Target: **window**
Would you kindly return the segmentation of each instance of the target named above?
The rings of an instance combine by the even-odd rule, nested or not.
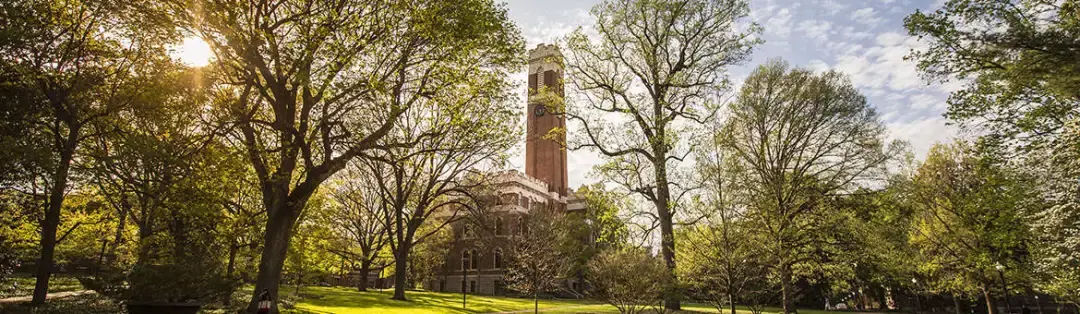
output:
[[[503,235],[503,222],[501,217],[496,217],[494,220],[494,231],[497,236]]]
[[[474,236],[472,228],[469,227],[468,223],[463,223],[462,226],[462,238],[465,239],[473,238]]]
[[[519,199],[519,206],[523,207],[524,208],[528,208],[529,203],[529,198],[524,196],[521,196]]]
[[[501,197],[500,204],[503,205],[510,205],[517,204],[518,202],[518,195],[513,193],[506,193],[508,194],[503,194]]]
[[[472,268],[470,264],[471,260],[471,251],[469,250],[464,250],[462,253],[461,263],[462,267],[462,269],[470,269]]]
[[[503,267],[503,256],[502,249],[500,248],[496,248],[493,253],[493,268],[498,269],[502,269]]]
[[[525,233],[526,227],[527,229],[525,222],[524,217],[520,216],[517,219],[517,226],[518,234],[520,235],[524,235]]]
[[[479,268],[479,256],[476,251],[475,249],[474,249],[470,251],[470,264],[471,268],[469,269],[474,269],[474,270]]]
[[[470,283],[470,293],[475,293],[476,291],[476,282],[475,280],[471,280]]]

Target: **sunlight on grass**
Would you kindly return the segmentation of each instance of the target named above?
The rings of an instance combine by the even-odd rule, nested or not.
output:
[[[529,299],[469,295],[466,303],[468,309],[462,309],[461,294],[417,291],[408,291],[406,295],[409,301],[391,300],[392,291],[381,291],[359,292],[352,288],[338,287],[304,287],[302,294],[303,299],[297,303],[293,313],[484,313],[529,310],[533,309],[533,301]],[[576,300],[540,300],[540,309],[545,309],[598,304],[594,301]]]
[[[531,299],[504,297],[468,295],[467,309],[462,309],[461,294],[419,291],[408,291],[406,295],[409,301],[391,300],[392,290],[375,290],[367,292],[358,292],[354,288],[340,287],[304,287],[294,309],[284,311],[284,313],[387,313],[391,314],[406,313],[434,314],[449,313],[472,313],[531,312],[533,304]],[[540,311],[546,313],[567,314],[590,313],[619,313],[615,307],[595,300],[582,300],[561,299],[557,300],[540,300]],[[683,313],[717,313],[716,308],[710,305],[685,302],[683,306]],[[800,309],[800,314],[827,314],[823,311]],[[780,312],[779,308],[768,307],[762,314],[776,314]],[[752,314],[747,308],[739,306],[736,314]]]

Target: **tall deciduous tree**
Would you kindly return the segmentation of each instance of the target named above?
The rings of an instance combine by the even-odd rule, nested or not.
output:
[[[747,192],[748,216],[757,229],[765,234],[764,248],[772,257],[772,264],[780,281],[785,313],[794,312],[793,266],[812,258],[813,247],[825,244],[819,235],[826,232],[831,216],[825,208],[828,197],[849,192],[861,181],[873,179],[900,146],[891,144],[887,151],[884,138],[885,130],[876,113],[845,76],[836,72],[817,74],[805,69],[790,69],[786,62],[774,60],[756,69],[746,80],[736,100],[730,107],[730,116],[724,128],[724,147],[730,151],[729,159],[739,168],[746,170],[737,184]]]
[[[909,56],[918,62],[918,69],[939,81],[960,80],[966,85],[950,96],[947,117],[957,121],[987,127],[988,136],[999,142],[1022,146],[1052,144],[1064,130],[1065,123],[1080,117],[1080,9],[1080,2],[1073,0],[1058,1],[1046,0],[949,0],[941,8],[933,12],[916,11],[905,19],[905,26],[910,34],[929,44],[928,49],[914,52]]]
[[[168,38],[168,31],[162,32],[153,14],[133,20],[131,2],[102,1],[61,1],[30,0],[9,2],[0,7],[5,21],[0,30],[0,60],[5,71],[5,86],[14,87],[23,92],[3,95],[29,111],[20,117],[30,119],[24,135],[42,141],[35,145],[42,158],[36,165],[41,167],[40,174],[23,182],[23,186],[44,185],[44,218],[41,222],[40,255],[37,264],[37,280],[32,303],[43,304],[48,290],[48,282],[53,267],[57,235],[65,195],[71,187],[72,163],[79,158],[83,143],[102,134],[92,125],[127,104],[143,90],[133,82],[149,68],[146,59],[164,57],[163,40]]]
[[[360,260],[360,276],[357,288],[361,291],[367,291],[368,274],[373,264],[380,260],[383,249],[389,241],[390,231],[387,221],[390,205],[384,201],[379,186],[373,181],[381,179],[372,175],[364,165],[357,167],[349,167],[342,175],[330,195],[336,202],[336,211],[332,215],[333,220],[338,224],[339,234],[349,245],[344,248],[331,248],[330,251],[347,258]],[[345,249],[354,246],[358,251]]]
[[[494,66],[487,68],[463,68],[456,72],[444,73],[445,89],[418,101],[401,117],[385,140],[392,143],[409,143],[410,145],[389,148],[366,154],[367,158],[378,161],[367,163],[389,212],[385,214],[390,235],[389,244],[395,259],[395,288],[394,299],[404,300],[409,257],[414,246],[439,232],[457,216],[439,221],[435,227],[422,228],[429,220],[442,212],[459,213],[454,209],[475,208],[476,200],[474,191],[490,183],[488,173],[505,164],[507,151],[519,140],[520,129],[515,125],[519,107],[513,104],[514,97],[509,94],[507,68]],[[503,8],[487,7],[489,16],[482,21],[508,23]],[[520,53],[524,46],[517,37],[513,37],[511,42],[502,42],[498,45],[514,45]],[[506,56],[523,62],[522,55]]]
[[[694,149],[689,140],[701,124],[713,117],[721,101],[721,94],[729,89],[724,70],[746,59],[757,40],[751,37],[757,26],[746,32],[738,29],[736,23],[749,13],[747,2],[740,0],[709,1],[693,0],[611,0],[599,4],[591,10],[599,36],[595,42],[581,29],[568,38],[567,68],[571,83],[582,95],[574,100],[575,106],[566,109],[554,108],[556,112],[566,111],[571,122],[582,127],[582,139],[568,146],[572,149],[593,149],[607,157],[607,164],[599,168],[601,175],[619,185],[627,192],[641,196],[654,206],[651,216],[660,224],[661,251],[668,269],[673,273],[676,265],[673,225],[682,198],[692,187],[679,170],[679,163]],[[669,309],[679,309],[679,295],[673,292],[665,303]]]
[[[409,145],[382,141],[402,116],[417,102],[445,94],[464,77],[483,76],[519,62],[520,36],[506,17],[504,10],[485,0],[432,1],[428,0],[398,1],[362,0],[232,1],[175,0],[166,2],[178,13],[177,21],[184,23],[210,43],[232,89],[234,103],[228,109],[259,180],[268,220],[255,291],[268,290],[275,301],[283,265],[294,225],[306,203],[319,186],[357,156],[377,150]],[[254,293],[248,311],[255,311],[258,293]],[[472,86],[485,93],[495,86]]]
[[[561,288],[562,279],[569,268],[571,261],[568,254],[560,249],[562,244],[570,234],[566,228],[568,220],[566,215],[549,205],[540,205],[532,208],[525,222],[524,231],[513,236],[509,249],[509,260],[506,277],[509,288],[534,298],[534,313],[538,313],[538,294],[557,291]]]
[[[938,144],[932,148],[925,162],[918,170],[913,179],[916,214],[911,239],[913,245],[925,259],[919,269],[929,277],[937,279],[931,283],[944,290],[984,296],[988,313],[997,313],[993,300],[994,291],[998,291],[999,283],[1007,278],[1020,279],[1031,266],[1029,260],[1030,224],[1025,217],[1026,201],[1032,191],[1016,173],[1005,169],[963,141],[949,145]]]

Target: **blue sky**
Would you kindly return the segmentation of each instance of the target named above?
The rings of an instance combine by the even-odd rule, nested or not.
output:
[[[847,74],[856,86],[878,110],[889,129],[890,137],[908,141],[920,160],[933,143],[950,140],[959,132],[948,125],[942,115],[948,93],[958,88],[958,84],[927,84],[918,74],[913,63],[902,59],[912,49],[919,49],[924,45],[907,34],[902,25],[904,17],[918,9],[931,10],[941,5],[939,0],[750,0],[751,20],[765,28],[761,36],[766,42],[756,48],[750,61],[729,70],[732,80],[738,85],[754,67],[772,58],[781,58],[796,66],[817,70],[834,69]],[[598,0],[507,0],[510,17],[520,26],[530,49],[540,43],[552,43],[580,26],[589,26],[593,21],[588,11]],[[592,166],[599,161],[598,155],[585,151],[570,151],[568,157],[570,187],[598,181],[589,175]],[[523,169],[523,143],[512,163],[517,169]],[[519,92],[523,95],[525,90],[523,86]]]

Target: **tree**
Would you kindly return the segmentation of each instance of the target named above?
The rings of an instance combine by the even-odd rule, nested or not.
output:
[[[567,254],[560,250],[561,245],[569,235],[565,227],[567,220],[565,214],[550,206],[542,205],[533,207],[529,212],[529,216],[525,221],[525,231],[514,235],[511,240],[506,278],[508,283],[508,288],[533,297],[534,301],[534,312],[538,314],[538,297],[540,293],[552,292],[560,289],[563,277],[567,272],[570,261]]]
[[[383,249],[389,241],[390,231],[387,220],[389,212],[387,203],[382,200],[380,188],[372,181],[380,179],[371,175],[368,170],[362,167],[348,167],[338,181],[334,190],[330,193],[337,204],[337,209],[332,218],[340,228],[339,236],[345,239],[349,246],[358,247],[359,251],[355,252],[350,250],[330,248],[329,250],[345,258],[360,260],[360,277],[357,288],[361,291],[367,291],[368,275],[373,264],[380,260]]]
[[[623,219],[621,211],[630,207],[625,199],[620,198],[621,193],[605,189],[601,183],[580,187],[575,193],[585,201],[585,208],[581,211],[568,212],[564,228],[567,234],[561,242],[559,250],[568,256],[570,265],[565,276],[570,277],[575,277],[582,283],[587,281],[589,260],[604,250],[619,249],[628,243],[629,235],[627,224]],[[584,294],[586,288],[583,284],[579,290],[572,292]]]
[[[147,90],[132,100],[128,106],[114,110],[106,119],[100,119],[95,126],[101,134],[86,150],[93,177],[92,181],[115,210],[118,224],[109,249],[109,262],[113,259],[117,248],[125,242],[123,234],[129,216],[138,228],[138,241],[146,240],[166,227],[157,224],[167,210],[164,205],[172,200],[167,199],[178,185],[199,169],[200,163],[213,159],[223,160],[227,157],[206,148],[216,143],[215,132],[220,128],[207,122],[207,112],[202,108],[211,102],[206,89],[209,79],[200,69],[188,69],[169,60],[160,60],[151,65],[155,72],[143,76],[141,84]],[[148,246],[140,245],[136,263],[141,265],[146,259]]]
[[[590,272],[594,275],[589,279],[592,286],[591,294],[614,306],[622,313],[630,314],[640,313],[649,307],[655,307],[660,304],[672,283],[671,276],[662,260],[652,256],[640,248],[625,248],[620,250],[612,250],[603,252],[589,262]]]
[[[917,61],[920,70],[936,81],[959,80],[964,83],[964,88],[950,95],[947,116],[952,120],[984,127],[992,141],[1022,148],[1053,146],[1069,121],[1080,118],[1080,54],[1080,2],[1073,0],[1058,1],[1040,0],[950,0],[934,12],[917,11],[905,18],[905,26],[911,36],[917,36],[929,45],[926,50],[912,52],[908,57]]]
[[[759,67],[747,78],[736,100],[730,107],[730,116],[723,130],[724,145],[734,166],[744,171],[736,185],[745,189],[751,223],[767,237],[763,244],[779,279],[785,314],[794,311],[793,267],[799,263],[813,260],[816,248],[825,246],[832,216],[826,204],[830,197],[852,191],[859,182],[874,179],[875,170],[880,170],[900,147],[895,143],[887,150],[884,141],[885,129],[874,110],[842,74],[831,71],[819,75],[803,69],[791,69],[784,61],[772,61]]]
[[[1007,278],[1022,279],[1025,269],[1031,269],[1028,243],[1032,240],[1024,210],[1031,190],[1018,175],[996,165],[993,159],[974,150],[970,144],[958,142],[950,145],[935,145],[913,179],[916,214],[911,239],[913,245],[925,259],[919,267],[920,272],[935,280],[930,282],[943,290],[962,292],[973,295],[982,294],[986,301],[988,313],[996,313],[992,295],[999,283]]]
[[[167,7],[175,12],[175,22],[183,24],[209,42],[229,84],[221,87],[234,101],[226,110],[258,178],[267,218],[263,252],[254,291],[268,290],[271,298],[277,299],[278,284],[292,232],[304,206],[319,186],[353,159],[371,151],[409,145],[382,141],[400,119],[416,102],[442,95],[464,77],[485,75],[519,63],[520,35],[505,16],[505,10],[486,0],[432,1],[423,0],[392,2],[370,0],[225,2],[194,0],[168,0]],[[258,293],[253,294],[248,311],[255,311]],[[476,86],[484,92],[493,86]]]
[[[22,91],[14,94],[5,94],[5,102],[21,103],[18,108],[28,109],[26,136],[38,140],[35,148],[43,159],[36,163],[41,169],[23,185],[42,185],[46,196],[43,200],[44,218],[41,222],[40,253],[36,274],[37,280],[32,303],[44,303],[54,260],[58,228],[65,196],[71,187],[72,163],[80,156],[82,144],[102,134],[91,125],[127,104],[143,90],[135,83],[148,68],[147,58],[166,58],[162,43],[170,37],[169,29],[160,27],[152,15],[142,19],[133,19],[131,2],[99,1],[94,2],[30,0],[6,3],[1,9],[5,20],[0,41],[0,61],[5,70],[4,85]]]
[[[445,88],[428,98],[419,99],[400,119],[385,140],[394,143],[411,143],[407,146],[392,147],[366,155],[372,162],[365,163],[372,174],[388,213],[384,213],[391,234],[389,244],[395,258],[395,288],[394,299],[405,300],[406,277],[410,252],[415,245],[436,234],[445,226],[456,220],[458,213],[475,209],[479,195],[473,193],[492,183],[488,174],[505,163],[507,157],[506,153],[517,142],[520,130],[516,125],[518,110],[508,92],[507,67],[492,68],[469,68],[463,72],[447,73]],[[488,7],[475,9],[485,10],[485,21],[507,22],[503,8]],[[451,216],[435,226],[418,233],[427,221],[441,212],[450,212]],[[515,44],[519,52],[523,46],[515,36]]]
[[[691,0],[613,0],[600,3],[591,10],[600,39],[595,43],[580,29],[569,36],[568,43],[567,70],[572,84],[581,94],[579,105],[569,108],[556,103],[553,112],[565,112],[571,122],[580,125],[584,138],[568,145],[572,149],[592,149],[607,157],[607,163],[598,168],[600,175],[617,184],[626,192],[641,196],[652,204],[654,211],[649,215],[660,225],[661,251],[668,269],[673,275],[676,266],[673,224],[682,199],[693,187],[679,170],[679,163],[695,149],[689,141],[700,125],[713,118],[723,92],[729,88],[724,69],[746,59],[757,40],[751,36],[758,28],[754,26],[745,34],[736,29],[736,22],[747,16],[749,9],[744,0],[709,1]],[[678,293],[664,302],[669,309],[679,309]]]
[[[1074,266],[1080,265],[1080,181],[1075,180],[1080,176],[1080,146],[1069,143],[1080,143],[1080,120],[1073,120],[1066,128],[1061,142],[1051,150],[1050,156],[1042,155],[1031,159],[1046,163],[1031,168],[1035,170],[1031,175],[1040,179],[1040,183],[1036,188],[1045,204],[1043,209],[1035,213],[1032,218],[1035,235],[1038,239],[1036,247],[1033,253],[1040,280],[1036,281],[1037,288],[1057,297],[1060,301],[1070,303],[1080,308],[1080,269]]]

